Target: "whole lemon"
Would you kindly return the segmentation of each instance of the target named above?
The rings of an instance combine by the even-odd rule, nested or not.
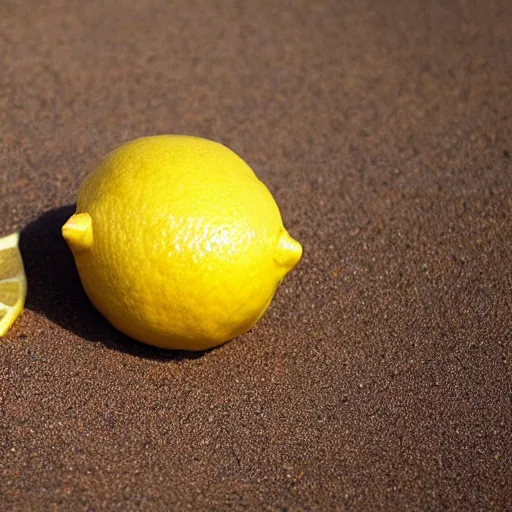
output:
[[[142,138],[126,143],[116,149],[86,178],[78,193],[76,212],[62,228],[63,235],[72,250],[84,289],[95,307],[119,330],[139,341],[169,349],[202,350],[218,345],[250,329],[267,309],[280,281],[298,262],[302,253],[301,245],[290,237],[283,226],[279,210],[269,191],[244,161],[228,148],[215,142],[191,136],[163,135]]]

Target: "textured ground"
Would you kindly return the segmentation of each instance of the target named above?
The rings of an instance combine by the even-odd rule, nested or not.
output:
[[[512,3],[508,0],[425,0],[213,1],[2,1],[0,8],[0,236],[23,228],[22,247],[29,280],[28,309],[0,345],[0,510],[94,511],[169,510],[512,510]],[[69,254],[58,233],[83,178],[106,152],[127,139],[154,133],[191,133],[224,142],[246,159],[275,195],[290,233],[304,244],[304,260],[282,285],[270,309],[254,330],[217,350],[191,357],[154,350],[119,335],[92,309],[83,294]]]

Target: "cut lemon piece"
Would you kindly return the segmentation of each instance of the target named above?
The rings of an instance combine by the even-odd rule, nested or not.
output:
[[[23,309],[27,291],[26,275],[25,274],[21,254],[18,247],[19,239],[19,232],[0,239],[0,337],[6,334],[9,329],[21,313]]]

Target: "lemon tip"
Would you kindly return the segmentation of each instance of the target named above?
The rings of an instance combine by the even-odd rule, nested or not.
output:
[[[286,231],[283,231],[279,238],[275,260],[277,264],[291,270],[299,261],[302,255],[303,250],[301,244],[290,236]]]
[[[78,253],[86,250],[92,247],[93,241],[92,220],[89,214],[85,213],[74,213],[61,228],[62,235],[72,250],[74,252]]]

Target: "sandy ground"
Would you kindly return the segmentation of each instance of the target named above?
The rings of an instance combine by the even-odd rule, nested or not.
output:
[[[286,511],[369,510],[512,510],[512,2],[502,1],[347,0],[317,1],[71,1],[46,2],[5,0],[0,5],[0,236],[22,228],[22,248],[29,280],[27,310],[0,344],[0,509],[9,511],[254,510]],[[87,302],[59,227],[70,213],[80,181],[109,150],[128,139],[156,133],[190,133],[224,142],[243,157],[275,195],[290,233],[304,244],[304,259],[283,283],[269,311],[251,332],[211,352],[190,356],[154,350],[126,338],[111,328]]]

